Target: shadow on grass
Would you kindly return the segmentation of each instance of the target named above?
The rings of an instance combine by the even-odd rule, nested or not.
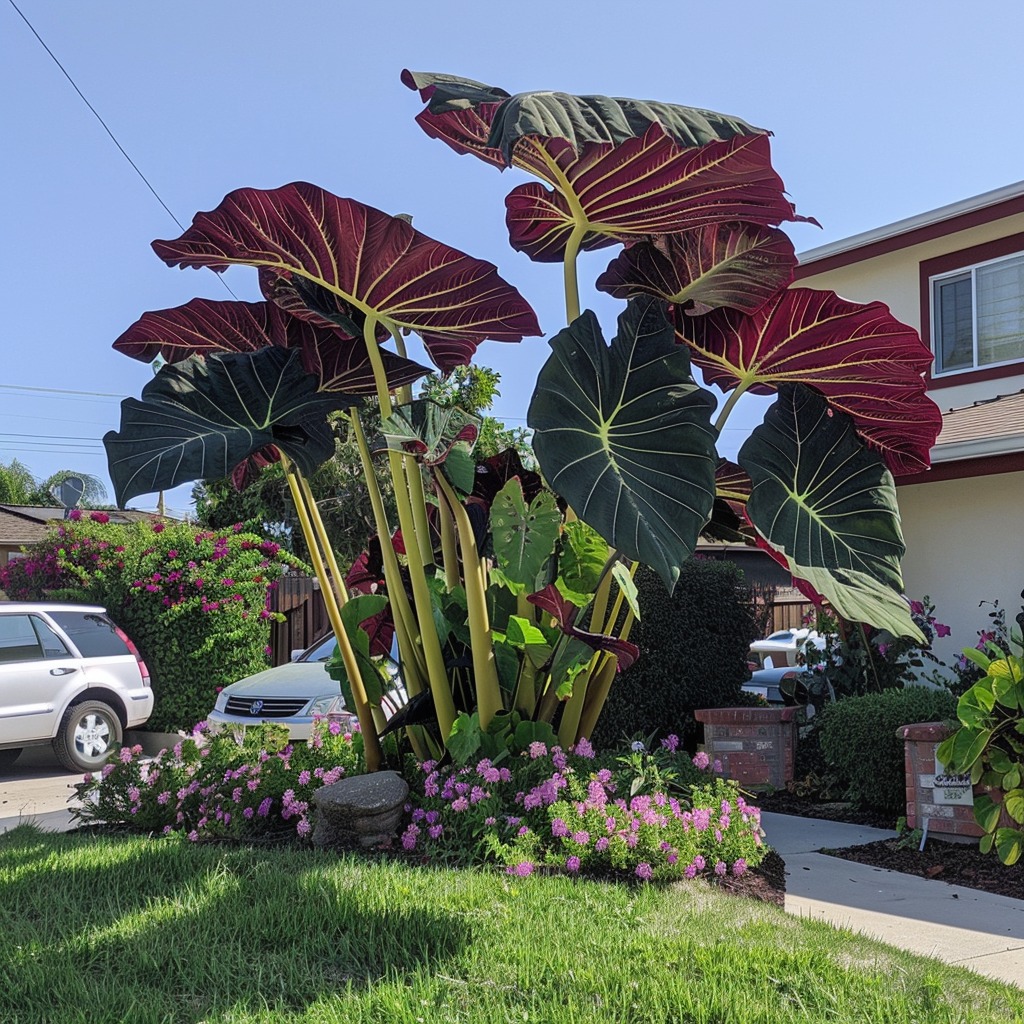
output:
[[[48,1020],[58,1006],[69,1010],[60,1020],[76,1020],[70,1008],[90,1007],[89,1021],[199,1020],[228,1010],[259,1015],[269,1006],[298,1012],[315,1001],[387,981],[400,988],[413,978],[440,971],[474,939],[469,921],[424,903],[430,880],[398,865],[368,870],[367,862],[308,851],[220,846],[184,847],[176,841],[51,837],[41,842],[35,829],[22,828],[0,838],[0,1020]]]

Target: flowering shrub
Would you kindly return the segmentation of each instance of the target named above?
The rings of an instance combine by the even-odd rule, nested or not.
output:
[[[625,757],[599,760],[585,739],[568,752],[539,743],[511,764],[496,765],[486,758],[473,766],[439,769],[432,761],[421,765],[422,783],[411,799],[411,820],[402,836],[402,847],[431,859],[457,863],[497,862],[511,874],[526,875],[541,867],[568,872],[626,873],[642,880],[740,874],[764,857],[759,810],[746,803],[736,784],[707,774],[707,755],[692,760],[675,750],[673,735],[655,752],[635,750]]]
[[[111,524],[106,513],[94,512],[84,515],[75,511],[45,539],[28,550],[27,557],[0,568],[0,586],[14,600],[66,599],[101,604],[136,643],[150,671],[156,706],[147,728],[161,730],[189,729],[210,710],[220,687],[267,667],[269,632],[268,597],[284,567],[297,563],[274,543],[244,531],[241,523],[225,532],[203,531],[184,523]]]
[[[232,837],[249,839],[288,830],[305,837],[311,830],[309,812],[311,795],[317,788],[361,771],[361,744],[335,724],[319,718],[315,723],[310,743],[289,745],[284,727],[261,725],[233,733],[207,734],[202,722],[191,735],[154,758],[143,757],[141,746],[125,747],[95,775],[89,775],[76,787],[82,803],[72,814],[83,823],[103,822],[161,834],[184,833],[191,840]]]

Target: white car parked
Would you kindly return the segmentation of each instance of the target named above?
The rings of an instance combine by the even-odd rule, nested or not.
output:
[[[1,602],[0,607],[0,769],[12,765],[24,747],[51,744],[60,763],[70,771],[91,771],[101,766],[122,741],[124,730],[145,724],[153,709],[153,694],[148,671],[135,645],[107,614],[104,607],[78,604]]]
[[[288,726],[290,740],[309,740],[314,716],[337,715],[347,729],[357,722],[355,714],[345,709],[339,683],[328,675],[325,665],[335,649],[335,637],[330,633],[303,652],[299,653],[292,662],[262,671],[225,687],[218,695],[214,708],[207,717],[208,724],[215,729],[242,727],[266,722]],[[388,718],[406,700],[401,687],[396,687],[382,705]]]

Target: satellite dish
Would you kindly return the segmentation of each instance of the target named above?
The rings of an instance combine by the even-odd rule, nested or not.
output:
[[[56,488],[56,496],[66,510],[77,507],[81,501],[85,490],[85,482],[81,477],[70,475],[63,479]]]

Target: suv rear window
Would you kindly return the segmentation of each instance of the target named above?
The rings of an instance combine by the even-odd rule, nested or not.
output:
[[[53,619],[66,633],[84,657],[119,655],[130,655],[131,652],[123,640],[117,635],[115,623],[106,614],[63,611],[49,613]]]

